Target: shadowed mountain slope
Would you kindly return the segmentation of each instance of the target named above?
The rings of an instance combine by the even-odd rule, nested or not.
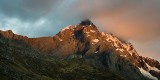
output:
[[[139,56],[132,44],[128,42],[121,40],[115,36],[107,33],[101,32],[97,29],[97,28],[92,22],[88,20],[83,20],[80,24],[76,25],[70,25],[60,31],[59,33],[52,37],[31,38],[30,38],[23,36],[14,34],[12,31],[0,31],[1,36],[9,40],[6,40],[9,42],[8,45],[13,46],[18,46],[23,44],[21,43],[23,43],[29,46],[34,50],[38,52],[42,55],[50,55],[55,56],[59,59],[61,60],[66,59],[83,59],[84,61],[97,68],[103,69],[104,68],[125,78],[125,79],[132,80],[156,80],[160,79],[160,63],[157,61],[152,59]]]

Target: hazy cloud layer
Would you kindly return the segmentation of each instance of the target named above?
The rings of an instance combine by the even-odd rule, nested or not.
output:
[[[12,29],[15,33],[29,36],[30,37],[48,36],[52,36],[56,34],[62,28],[70,24],[76,23],[77,20],[73,20],[73,18],[72,17],[68,18],[70,13],[66,11],[74,4],[70,3],[74,1],[70,0],[71,1],[66,0],[0,0],[0,29],[6,30],[8,29]]]
[[[31,37],[48,36],[52,36],[56,34],[60,29],[70,24],[77,24],[81,19],[86,18],[91,18],[92,20],[98,27],[101,31],[112,33],[124,39],[131,41],[141,55],[153,57],[160,60],[160,50],[158,49],[160,46],[160,12],[160,0],[0,0],[0,29],[6,30],[8,29],[12,29],[15,33],[20,34],[26,35]]]
[[[86,11],[86,13],[85,14],[92,17],[98,26],[99,25],[103,27],[102,31],[103,30],[104,30],[108,32],[111,32],[127,39],[134,39],[144,42],[142,41],[152,40],[152,38],[160,38],[160,30],[159,32],[160,26],[160,22],[159,24],[160,18],[160,0],[100,0],[102,1],[96,0],[92,1],[90,0],[87,2],[84,0],[82,0],[78,2],[78,8],[82,11]],[[75,10],[77,8],[76,6]]]
[[[48,14],[56,8],[56,5],[57,7],[59,3],[58,2],[62,0],[0,0],[0,12],[8,17],[15,17],[23,20],[34,21],[37,19],[41,18],[42,17],[43,17]]]
[[[133,42],[132,43],[138,51],[140,55],[152,57],[158,59],[156,60],[160,60],[160,49],[159,51],[160,43],[160,22],[160,1],[158,0],[104,0],[98,1],[100,0],[95,0],[90,2],[80,1],[78,2],[78,8],[82,11],[87,11],[84,13],[88,18],[88,16],[93,18],[92,19],[95,23],[96,25],[101,26],[98,28],[102,31],[109,32],[114,34],[118,36],[131,42]]]

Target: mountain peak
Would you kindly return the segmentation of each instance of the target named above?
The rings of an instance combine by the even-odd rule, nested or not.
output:
[[[7,30],[6,32],[11,33],[9,34],[14,34],[12,30]]]
[[[85,25],[83,26],[88,25],[93,25],[93,23],[88,19],[84,19],[86,20],[82,20],[80,24],[81,25]]]
[[[79,24],[77,25],[70,25],[61,30],[59,33],[52,37],[31,38],[26,37],[14,34],[9,34],[13,32],[9,30],[5,32],[5,31],[0,32],[0,37],[3,36],[9,40],[9,42],[13,41],[10,45],[18,45],[23,44],[18,41],[22,41],[24,42],[28,45],[32,47],[40,52],[49,54],[50,55],[54,55],[59,58],[64,59],[78,58],[82,58],[83,56],[83,59],[96,67],[103,67],[108,69],[116,73],[117,73],[123,77],[127,78],[129,80],[149,80],[147,79],[142,79],[146,77],[153,79],[151,80],[156,80],[160,79],[160,63],[157,61],[147,58],[143,58],[141,55],[140,57],[132,44],[121,40],[117,37],[111,34],[100,32],[92,22],[88,19],[84,20]],[[2,39],[1,37],[0,42],[2,42],[1,39]],[[129,76],[132,75],[134,76]]]
[[[1,31],[0,29],[0,32],[5,32],[10,34],[14,34],[12,30]]]

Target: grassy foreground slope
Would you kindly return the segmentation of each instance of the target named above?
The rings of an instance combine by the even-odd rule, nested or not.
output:
[[[8,40],[2,37],[0,37],[0,80],[123,80],[123,78],[108,70],[107,69],[97,68],[91,65],[81,58],[82,59],[60,59],[53,56],[52,55],[42,54],[41,53],[26,45],[25,43],[21,42],[14,40]]]

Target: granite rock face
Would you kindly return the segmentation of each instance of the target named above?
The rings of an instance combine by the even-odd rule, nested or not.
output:
[[[3,36],[8,39],[13,40],[16,42],[13,44],[8,44],[11,45],[16,45],[20,44],[20,40],[24,42],[35,49],[45,54],[49,54],[54,55],[61,58],[83,58],[88,62],[97,67],[104,68],[106,68],[124,77],[129,80],[142,80],[153,79],[157,80],[160,79],[160,63],[156,60],[139,56],[132,44],[123,40],[122,40],[111,34],[106,33],[104,32],[100,32],[94,24],[89,20],[85,20],[80,23],[81,24],[75,25],[70,25],[60,31],[59,33],[52,37],[31,38],[24,36],[14,34],[11,30],[5,31],[0,31],[1,36]],[[148,75],[147,75],[147,79],[145,74],[150,74]],[[146,71],[145,73],[143,72]]]

